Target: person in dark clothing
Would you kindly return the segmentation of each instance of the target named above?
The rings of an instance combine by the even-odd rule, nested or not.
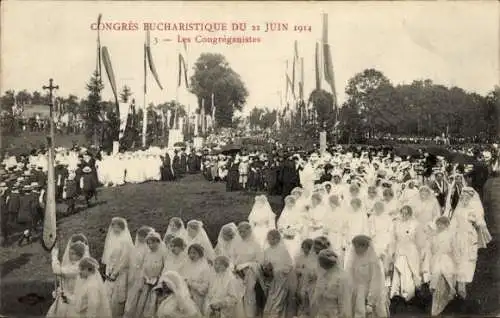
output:
[[[444,173],[443,171],[439,169],[435,169],[434,172],[435,176],[435,180],[431,182],[430,188],[433,190],[435,194],[441,208],[442,209],[446,208],[445,207],[447,196],[448,196],[449,186],[447,182],[444,178]]]
[[[175,179],[173,170],[172,169],[172,163],[170,155],[167,153],[164,154],[166,155],[162,157],[163,164],[162,167],[162,180],[165,181],[172,181]]]
[[[179,179],[182,175],[182,171],[181,160],[178,150],[175,150],[175,154],[172,161],[172,165],[174,173],[174,177],[175,179]]]
[[[299,171],[303,169],[301,165],[299,164],[299,160],[298,156],[293,156],[293,158],[289,158],[284,164],[281,173],[280,180],[283,186],[281,195],[283,199],[290,194],[292,190],[296,187],[300,187],[300,180]]]
[[[334,167],[330,164],[326,164],[324,168],[324,172],[321,176],[319,180],[320,185],[321,184],[325,182],[331,182],[333,178],[333,169]]]
[[[66,214],[71,215],[69,214],[73,214],[77,211],[75,210],[77,191],[77,184],[75,179],[75,175],[74,173],[70,173],[67,179],[65,180],[63,190],[63,198],[65,202],[67,205],[67,209]]]
[[[187,162],[187,156],[184,151],[185,150],[182,150],[180,156],[180,165],[179,174],[181,178],[186,174],[187,168],[188,167]]]
[[[240,190],[239,181],[239,162],[235,160],[231,159],[228,163],[229,168],[227,177],[226,186],[226,191],[229,192],[236,191]]]
[[[458,204],[461,194],[462,196],[462,191],[464,187],[464,179],[462,175],[458,174],[454,176],[454,180],[455,182],[452,188],[450,189],[451,193],[451,206],[452,210],[454,210]]]
[[[3,240],[3,244],[7,244],[10,233],[9,215],[7,207],[6,201],[8,194],[7,189],[8,191],[8,189],[5,183],[0,184],[0,217],[2,236]]]
[[[82,194],[84,195],[86,202],[87,206],[90,206],[90,199],[95,198],[96,198],[97,201],[97,181],[95,178],[91,168],[87,166],[82,169],[83,174],[81,177],[80,183]]]
[[[198,172],[197,165],[197,159],[195,154],[193,149],[193,151],[191,151],[187,157],[187,169],[189,174],[194,174]]]

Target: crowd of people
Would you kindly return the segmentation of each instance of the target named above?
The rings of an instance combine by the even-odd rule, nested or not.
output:
[[[409,302],[427,288],[431,298],[430,315],[440,315],[451,300],[468,298],[468,286],[474,278],[478,249],[486,248],[492,239],[484,218],[484,211],[477,187],[481,185],[472,174],[477,167],[449,162],[440,156],[427,168],[425,159],[421,162],[375,153],[371,158],[367,152],[356,153],[339,150],[333,153],[312,153],[304,160],[297,154],[284,157],[277,174],[276,183],[285,202],[283,210],[274,214],[265,195],[258,195],[247,219],[237,224],[231,223],[222,226],[214,248],[199,220],[191,220],[185,225],[182,219],[173,216],[167,229],[157,229],[144,225],[137,230],[133,242],[126,220],[118,217],[111,220],[100,263],[89,255],[88,241],[83,233],[72,235],[60,262],[58,249],[53,250],[52,267],[60,279],[48,317],[74,316],[137,317],[388,317],[390,301]],[[227,176],[218,172],[218,178],[236,182],[244,189],[248,189],[249,179],[231,177],[231,167],[226,165]],[[498,173],[498,163],[486,152],[481,154],[482,165],[491,168],[489,173]],[[244,153],[216,160],[245,163]],[[193,167],[208,174],[207,155]],[[165,177],[165,172],[160,169],[157,178]],[[182,173],[190,171],[186,161]],[[258,161],[269,162],[267,158],[258,156]]]

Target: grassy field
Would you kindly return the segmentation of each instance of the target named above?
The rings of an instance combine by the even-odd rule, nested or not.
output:
[[[27,132],[16,136],[10,135],[5,135],[0,138],[1,142],[0,147],[1,151],[7,151],[12,154],[16,155],[27,152],[34,148],[40,148],[40,146],[47,144],[47,133],[33,132]],[[62,135],[56,134],[55,139],[55,147],[62,147],[71,148],[74,143],[81,145],[85,145],[86,141],[84,136],[79,134]]]

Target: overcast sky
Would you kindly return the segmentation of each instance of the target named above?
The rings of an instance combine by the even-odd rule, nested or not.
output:
[[[454,85],[483,94],[499,83],[499,5],[497,1],[479,2],[421,2],[265,3],[197,2],[191,3],[165,2],[95,2],[6,1],[2,4],[1,53],[1,91],[26,89],[39,91],[51,76],[60,87],[59,95],[75,94],[83,98],[86,94],[85,85],[96,65],[96,31],[91,31],[90,24],[95,22],[99,13],[103,14],[103,22],[204,22],[209,21],[220,22],[245,21],[249,24],[263,25],[267,22],[285,22],[291,28],[295,25],[311,25],[312,32],[248,32],[244,34],[261,37],[262,43],[219,45],[192,43],[188,45],[188,63],[192,65],[201,52],[218,52],[224,54],[234,70],[240,74],[248,89],[247,110],[255,106],[279,107],[278,90],[285,91],[284,77],[285,61],[292,58],[294,39],[299,41],[299,54],[305,59],[305,90],[308,95],[314,84],[314,46],[321,36],[321,13],[329,13],[329,41],[332,47],[336,83],[339,101],[344,101],[346,82],[356,73],[368,68],[375,68],[383,72],[394,84],[411,82],[416,79],[429,78],[435,82],[449,86]],[[118,86],[130,85],[138,102],[142,105],[143,59],[144,30],[135,31],[101,31],[101,41],[109,50]],[[153,58],[164,88],[162,92],[153,82],[149,81],[147,102],[158,102],[178,98],[193,109],[195,99],[181,89],[177,92],[177,55],[181,47],[176,41],[178,34],[186,36],[205,35],[210,33],[154,31],[150,35],[160,39],[169,38],[175,40],[152,45]],[[112,97],[111,89],[106,81],[105,100]],[[242,33],[223,32],[219,35],[241,35]]]

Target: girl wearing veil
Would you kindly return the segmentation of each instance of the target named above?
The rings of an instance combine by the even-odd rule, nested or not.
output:
[[[278,230],[270,230],[267,236],[268,246],[264,252],[264,259],[262,265],[261,284],[266,295],[266,300],[262,316],[272,318],[285,317],[287,309],[287,304],[289,297],[289,276],[293,268],[292,263],[292,259],[287,250],[282,240]]]
[[[456,281],[456,267],[457,251],[455,245],[455,236],[452,229],[449,229],[450,221],[447,217],[443,216],[437,219],[435,224],[437,229],[436,233],[432,238],[430,246],[430,263],[429,261],[430,282],[429,286],[432,294],[432,303],[431,316],[438,316],[443,311],[450,301],[454,299],[456,293],[455,289]]]
[[[125,306],[125,316],[132,312],[135,312],[135,306],[137,303],[137,298],[143,285],[143,280],[142,273],[145,257],[149,249],[146,241],[147,235],[155,230],[152,228],[147,226],[143,226],[137,230],[134,247],[130,255],[130,263],[128,277],[128,285],[127,300]]]
[[[373,185],[367,187],[366,205],[367,211],[369,211],[370,212],[377,201],[378,202],[380,199],[380,195],[379,195],[377,187]]]
[[[385,210],[384,202],[376,202],[373,208],[373,212],[369,219],[370,236],[372,239],[372,245],[377,255],[381,261],[384,267],[384,272],[387,273],[389,268],[389,259],[392,254],[391,248],[394,237],[394,226],[393,219]]]
[[[399,218],[395,220],[393,244],[392,250],[393,254],[390,261],[394,267],[392,275],[390,298],[398,296],[409,302],[415,295],[415,290],[421,286],[421,254],[417,246],[417,233],[419,225],[418,221],[413,218],[413,213],[411,207],[407,205],[402,207]]]
[[[395,196],[394,192],[392,188],[387,188],[385,189],[384,189],[382,194],[383,198],[383,201],[385,213],[394,218],[399,214],[399,208],[400,206],[398,201],[395,197]]]
[[[157,285],[154,289],[157,295],[158,300],[158,304],[157,318],[201,318],[201,315],[196,305],[189,294],[189,290],[183,278],[175,271],[167,271],[161,276]]]
[[[373,317],[384,318],[389,316],[389,302],[385,286],[385,276],[382,264],[376,253],[369,236],[363,235],[359,235],[353,238],[350,255],[352,256],[347,266],[346,271],[352,284],[352,311],[349,316],[356,317]]]
[[[68,299],[72,313],[66,317],[83,318],[94,317],[111,318],[112,314],[109,302],[108,294],[101,277],[97,260],[90,257],[83,257],[79,263],[79,275],[75,285],[75,292],[74,296]]]
[[[204,252],[204,256],[209,263],[212,263],[215,257],[215,252],[210,241],[201,221],[197,220],[192,220],[187,223],[187,235],[186,242],[187,246],[194,244],[198,244],[202,246]]]
[[[239,305],[243,296],[243,286],[241,281],[235,277],[231,268],[230,259],[225,256],[218,256],[214,261],[214,268],[215,272],[213,277],[209,284],[208,292],[205,300],[204,309],[204,314],[209,317],[231,318],[236,317],[242,318]]]
[[[164,268],[164,272],[171,271],[180,272],[184,265],[187,259],[186,245],[183,239],[179,237],[174,237],[170,243],[168,247],[169,252],[165,262]]]
[[[184,240],[186,240],[187,236],[187,231],[186,231],[184,223],[181,218],[177,217],[172,217],[169,221],[169,223],[167,229],[165,233],[164,238],[165,244],[167,236],[171,234]]]
[[[51,251],[52,257],[52,268],[55,275],[59,278],[58,280],[60,285],[54,293],[55,299],[48,312],[46,317],[50,318],[63,317],[67,317],[71,312],[71,308],[68,300],[73,297],[75,289],[75,285],[79,272],[79,261],[83,258],[89,256],[88,251],[88,246],[82,242],[77,242],[73,243],[70,239],[66,247],[65,253],[62,264],[59,262],[58,257],[59,251],[56,245]]]
[[[313,264],[309,263],[313,260],[309,256],[312,251],[314,241],[311,239],[305,239],[302,243],[300,252],[296,255],[294,263],[295,263],[295,273],[297,277],[296,300],[297,298],[297,317],[308,317],[310,308],[309,304],[308,287],[308,282],[309,278],[308,273],[308,269],[313,268]]]
[[[106,238],[102,258],[102,263],[106,266],[105,275],[106,280],[105,285],[108,291],[108,295],[110,302],[113,317],[119,317],[123,316],[125,304],[127,297],[128,281],[128,277],[131,253],[134,247],[127,223],[125,219],[118,217],[114,217],[111,221]]]
[[[195,243],[188,247],[188,258],[180,273],[184,278],[188,286],[192,298],[200,311],[201,313],[204,308],[205,297],[207,295],[209,284],[213,275],[213,271],[204,255],[204,248],[199,244]]]
[[[465,187],[462,191],[459,201],[452,216],[451,223],[453,230],[456,234],[456,243],[458,246],[457,264],[458,282],[458,292],[462,297],[466,298],[466,285],[472,282],[474,275],[477,261],[478,249],[485,248],[492,238],[487,228],[484,218],[484,210],[479,196],[475,190],[469,187]]]
[[[78,234],[73,234],[68,241],[66,248],[63,255],[62,262],[62,266],[66,266],[70,264],[71,262],[69,258],[69,247],[74,243],[80,242],[86,245],[86,247],[87,251],[85,256],[89,256],[89,246],[87,237],[84,234],[80,233],[76,233]]]
[[[145,256],[144,262],[142,270],[142,274],[137,283],[142,285],[137,289],[138,293],[133,299],[137,299],[136,303],[131,305],[131,310],[127,316],[133,318],[152,317],[156,314],[157,304],[156,294],[152,290],[156,285],[161,274],[164,268],[167,252],[166,247],[159,233],[155,232],[151,232],[147,235],[146,240],[148,250]]]
[[[222,227],[219,233],[216,247],[215,248],[215,254],[218,256],[225,256],[229,258],[231,262],[234,262],[236,258],[236,249],[238,245],[238,240],[242,239],[239,237],[237,225],[233,223],[228,223]]]
[[[328,213],[325,218],[323,222],[324,223],[322,235],[326,236],[331,243],[331,247],[335,252],[340,260],[343,260],[344,253],[342,248],[344,245],[343,229],[342,226],[346,220],[346,215],[341,209],[341,204],[339,196],[334,194],[328,197]]]
[[[304,222],[296,209],[296,201],[294,196],[290,195],[285,198],[285,205],[277,223],[279,231],[283,236],[284,242],[291,256],[292,255],[296,255],[300,249],[301,236],[302,228]]]
[[[344,240],[342,247],[345,251],[344,260],[344,267],[346,263],[351,255],[349,254],[352,249],[348,249],[353,238],[358,235],[364,234],[369,235],[368,217],[366,212],[363,208],[363,206],[360,198],[357,197],[349,200],[350,205],[348,209],[345,217],[342,231]]]
[[[252,225],[253,233],[258,242],[259,242],[263,248],[266,241],[267,234],[271,229],[275,229],[276,217],[265,195],[260,195],[255,197],[255,202],[251,211],[248,217],[248,222]]]
[[[308,231],[307,237],[315,237],[323,234],[323,229],[322,222],[325,218],[327,207],[328,202],[323,202],[323,197],[318,191],[311,196],[311,205],[308,216],[305,226],[308,227],[307,233]]]
[[[243,280],[244,290],[242,305],[243,310],[242,317],[249,318],[253,318],[257,316],[257,307],[256,292],[255,288],[257,283],[257,277],[260,265],[263,259],[263,253],[261,245],[258,243],[253,234],[251,225],[247,222],[241,222],[238,226],[238,232],[241,238],[237,243],[236,252],[234,263],[236,272]]]
[[[320,318],[352,317],[351,313],[352,305],[352,288],[349,280],[349,276],[345,273],[334,252],[328,249],[324,249],[318,253],[318,282],[314,287],[311,299],[311,306],[309,315],[306,317]]]

